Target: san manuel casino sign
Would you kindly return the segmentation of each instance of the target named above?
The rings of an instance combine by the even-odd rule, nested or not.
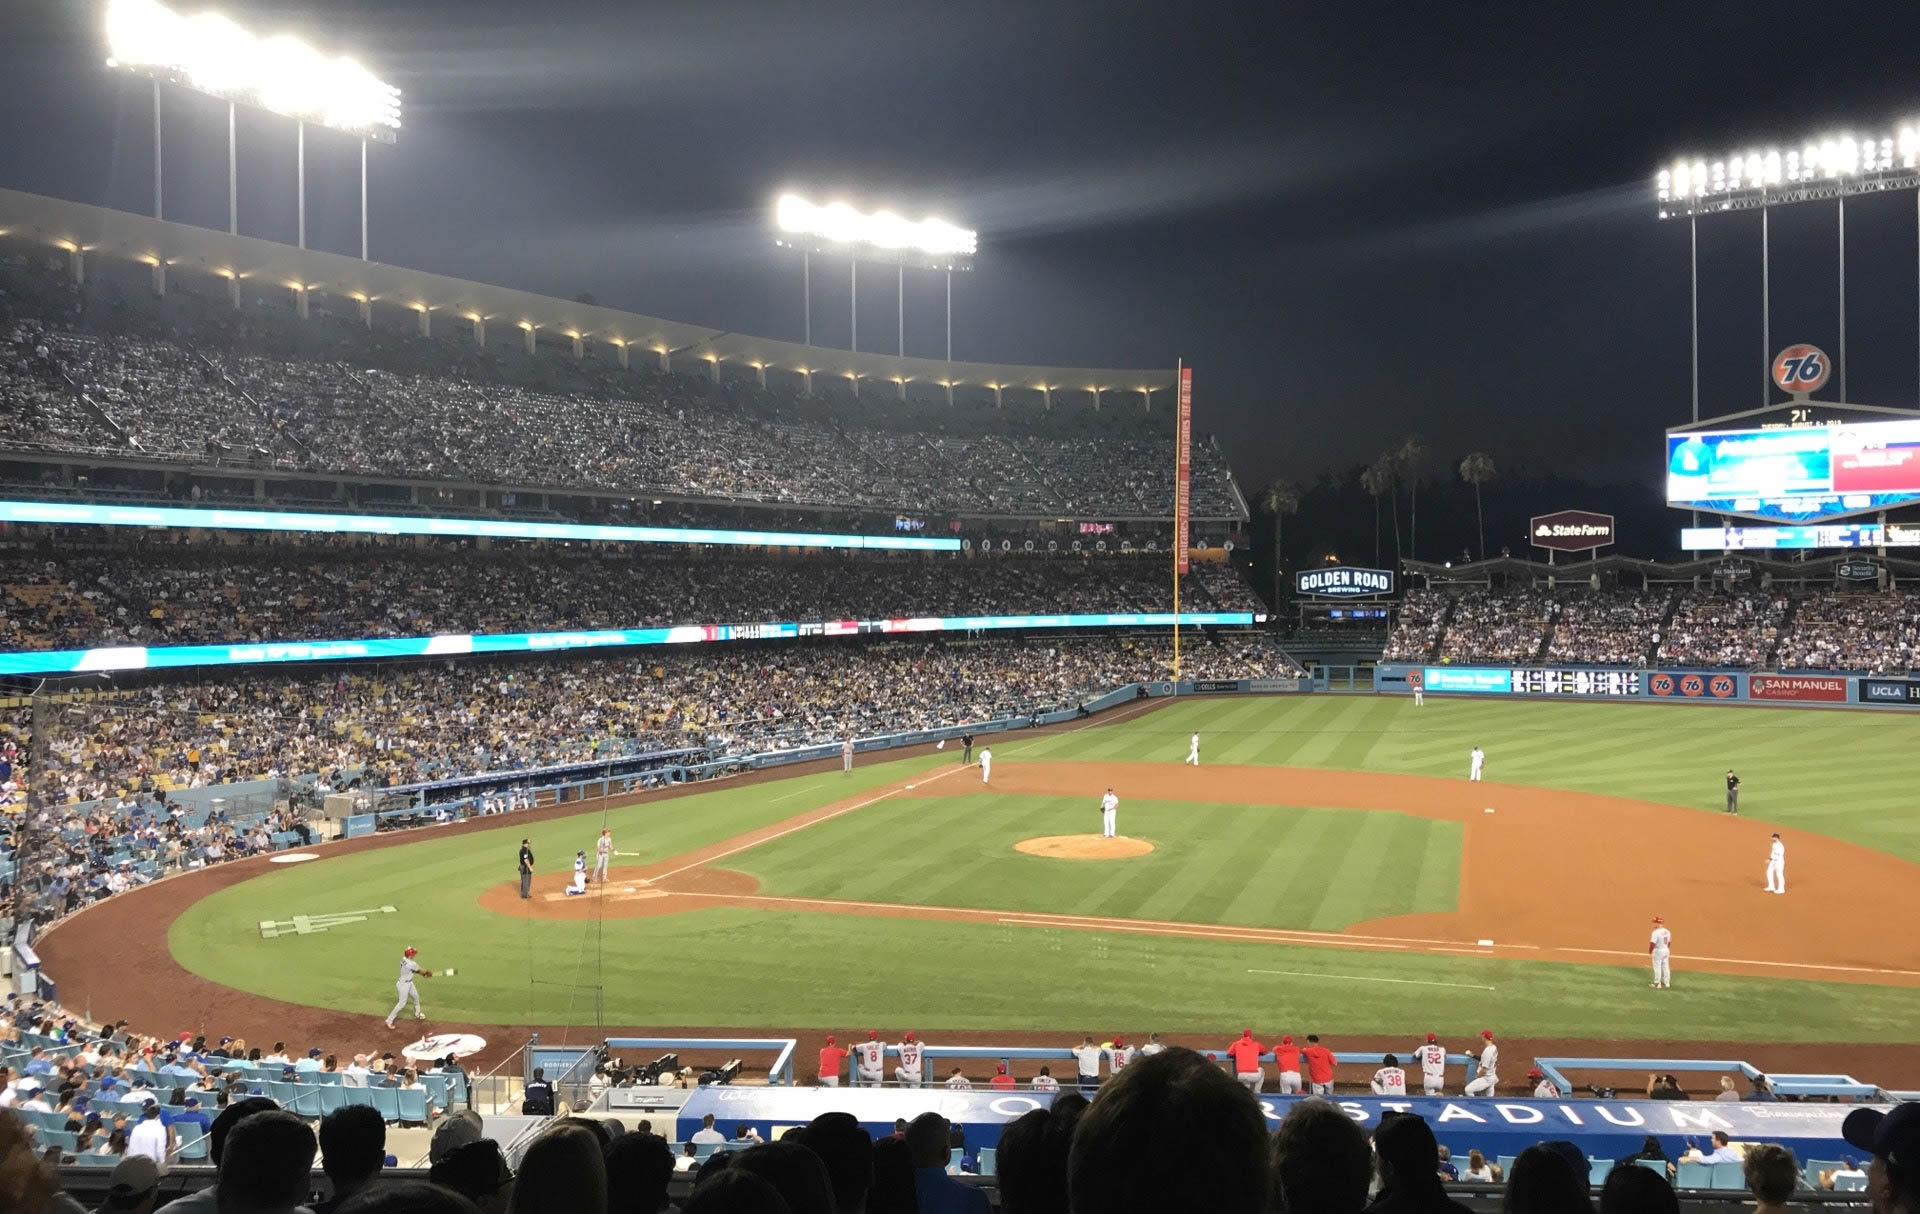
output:
[[[1343,566],[1299,570],[1294,577],[1296,594],[1341,597],[1389,595],[1394,592],[1394,576],[1393,571]]]

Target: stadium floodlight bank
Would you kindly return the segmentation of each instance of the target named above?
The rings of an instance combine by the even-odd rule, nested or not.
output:
[[[401,124],[401,92],[348,56],[328,56],[291,35],[256,36],[217,13],[180,14],[154,0],[111,0],[106,11],[108,66],[148,75],[227,101],[248,105],[367,139],[394,143]]]
[[[860,260],[906,264],[948,271],[968,268],[977,249],[977,233],[932,216],[914,222],[886,209],[865,214],[844,201],[818,204],[793,193],[780,194],[773,209],[778,244],[808,252],[850,255]]]
[[[1920,188],[1920,121],[1901,123],[1895,130],[1862,136],[1840,133],[1807,140],[1791,148],[1753,147],[1714,158],[1680,157],[1656,173],[1655,190],[1660,219],[1680,218],[1853,195]]]

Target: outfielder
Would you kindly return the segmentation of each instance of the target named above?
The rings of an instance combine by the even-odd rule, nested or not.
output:
[[[592,879],[596,882],[604,882],[608,877],[610,859],[613,853],[613,845],[609,828],[604,827],[596,843],[596,860]]]
[[[843,773],[849,773],[853,770],[854,740],[849,735],[843,742],[841,748],[841,755],[843,762]]]
[[[1443,1095],[1446,1060],[1446,1049],[1438,1043],[1436,1034],[1428,1033],[1424,1044],[1415,1048],[1414,1057],[1420,1067],[1424,1094],[1430,1096]]]
[[[983,785],[990,782],[990,776],[992,757],[990,749],[983,747],[980,752],[979,763]]]
[[[1670,953],[1672,936],[1661,917],[1653,917],[1649,948],[1653,975],[1652,988],[1670,988]]]
[[[1491,1030],[1484,1030],[1481,1036],[1484,1044],[1477,1066],[1476,1077],[1466,1085],[1463,1093],[1467,1096],[1494,1096],[1497,1091],[1497,1069],[1499,1052]]]
[[[415,960],[419,951],[413,947],[408,947],[404,949],[396,987],[399,999],[385,1021],[386,1027],[390,1030],[395,1027],[394,1020],[403,1011],[410,999],[414,1008],[414,1019],[425,1020],[414,979],[416,975],[427,979],[433,976],[432,972],[421,967]]]
[[[1199,752],[1200,744],[1200,735],[1196,732],[1191,735],[1189,753],[1184,762],[1189,765],[1200,766]]]
[[[1102,838],[1116,838],[1118,799],[1110,786],[1101,800],[1102,822]]]
[[[1785,847],[1779,834],[1775,832],[1772,837],[1769,860],[1766,867],[1766,892],[1783,894],[1786,892],[1784,870]]]
[[[858,1043],[854,1048],[856,1067],[854,1086],[881,1087],[884,1083],[884,1064],[886,1045],[879,1040],[877,1032],[870,1030],[866,1041]]]
[[[1423,680],[1415,676],[1409,676],[1409,681],[1411,685],[1416,708],[1424,705],[1424,693]]]
[[[1475,745],[1470,752],[1470,781],[1481,781],[1483,777],[1483,771],[1485,756],[1484,752],[1479,746]]]
[[[917,1041],[914,1033],[908,1030],[896,1048],[900,1062],[895,1070],[895,1077],[903,1087],[923,1087],[924,1080],[922,1044]]]

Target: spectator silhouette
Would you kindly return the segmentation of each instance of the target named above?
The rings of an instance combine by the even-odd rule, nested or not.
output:
[[[382,1169],[385,1157],[385,1120],[378,1110],[368,1105],[354,1105],[332,1110],[321,1119],[318,1136],[321,1154],[321,1167],[332,1186],[332,1196],[326,1201],[313,1204],[314,1214],[332,1214],[344,1200],[373,1182]]]
[[[1074,1132],[1089,1103],[1084,1097],[1072,1094],[1057,1097],[1050,1108],[1030,1110],[1002,1129],[997,1150],[997,1170],[1002,1214],[1069,1214],[1068,1165]]]
[[[991,1214],[991,1203],[985,1192],[952,1178],[946,1171],[950,1155],[950,1125],[944,1117],[932,1112],[917,1116],[909,1125],[906,1139],[914,1167],[915,1192],[919,1214]]]
[[[874,1178],[873,1152],[874,1146],[871,1136],[850,1113],[832,1112],[818,1116],[798,1133],[798,1140],[819,1157],[826,1169],[833,1194],[835,1214],[860,1214],[865,1209]]]
[[[219,1176],[217,1204],[218,1214],[290,1214],[307,1199],[317,1143],[313,1131],[295,1114],[277,1109],[248,1117],[231,1128]]]
[[[675,1170],[675,1161],[669,1144],[662,1138],[649,1132],[634,1132],[617,1137],[607,1146],[604,1157],[607,1174],[609,1214],[657,1214],[668,1207],[668,1187]]]
[[[867,1214],[917,1214],[916,1180],[911,1151],[903,1136],[892,1136],[875,1141],[873,1151],[873,1185],[868,1194]]]
[[[607,1177],[603,1159],[602,1136],[577,1125],[559,1125],[539,1135],[526,1150],[515,1184],[509,1214],[607,1214]]]
[[[689,1199],[682,1208],[682,1214],[794,1214],[774,1185],[760,1175],[728,1167],[710,1171],[704,1169]]]
[[[732,1163],[732,1170],[747,1172],[761,1176],[773,1184],[794,1214],[834,1214],[833,1192],[826,1168],[817,1155],[798,1141],[782,1141],[754,1145],[739,1153]]]
[[[1268,1140],[1264,1117],[1253,1094],[1192,1050],[1174,1048],[1130,1065],[1106,1085],[1079,1121],[1069,1161],[1069,1192],[1073,1214],[1160,1214],[1171,1209],[1204,1209],[1216,1214],[1264,1214],[1269,1195]]]
[[[414,1180],[405,1180],[364,1187],[347,1198],[336,1207],[338,1214],[478,1214],[479,1207],[455,1190],[432,1183]]]
[[[1666,1178],[1650,1169],[1631,1163],[1620,1163],[1609,1172],[1599,1200],[1599,1214],[1680,1214],[1678,1196]]]
[[[1588,1177],[1576,1171],[1567,1155],[1552,1145],[1543,1143],[1526,1148],[1516,1157],[1508,1177],[1501,1208],[1504,1214],[1592,1214]]]
[[[1447,1197],[1440,1177],[1438,1144],[1427,1121],[1418,1115],[1391,1112],[1384,1114],[1373,1138],[1381,1184],[1380,1192],[1368,1208],[1369,1214],[1471,1214],[1467,1207]]]
[[[1306,1099],[1295,1104],[1284,1117],[1272,1140],[1273,1208],[1281,1214],[1357,1214],[1365,1208],[1374,1165],[1371,1146],[1364,1131],[1340,1109],[1323,1099]]]

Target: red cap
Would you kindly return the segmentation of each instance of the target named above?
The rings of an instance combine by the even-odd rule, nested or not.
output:
[[[1113,1039],[1113,1045],[1116,1047],[1121,1047],[1125,1045],[1124,1040],[1120,1035],[1115,1035]]]
[[[1008,1070],[1007,1065],[1005,1062],[997,1064],[997,1073],[1004,1075]]]
[[[178,1035],[177,1040],[181,1042],[187,1042],[193,1040],[193,1033],[184,1031]]]
[[[913,1042],[915,1039],[915,1034],[911,1031],[907,1031],[904,1035],[904,1040],[907,1042]]]
[[[1286,1045],[1293,1045],[1293,1037],[1289,1034],[1283,1036],[1281,1040],[1281,1044]]]
[[[1426,1041],[1429,1043],[1437,1043],[1437,1036],[1431,1032],[1426,1035]]]
[[[826,1039],[826,1044],[833,1047],[836,1043],[836,1039],[834,1035],[828,1035]]]
[[[409,947],[404,950],[403,956],[410,958],[417,956],[418,952],[417,948]]]
[[[1493,1030],[1483,1030],[1481,1034],[1480,1034],[1482,1038],[1489,1040],[1493,1039],[1494,1035]]]
[[[1252,1035],[1252,1029],[1248,1028],[1243,1030],[1243,1039],[1251,1039]]]
[[[874,1030],[870,1030],[868,1034],[868,1040],[878,1040],[879,1034]]]
[[[1527,1073],[1527,1078],[1534,1079],[1544,1078],[1544,1074],[1538,1067],[1530,1069]]]

